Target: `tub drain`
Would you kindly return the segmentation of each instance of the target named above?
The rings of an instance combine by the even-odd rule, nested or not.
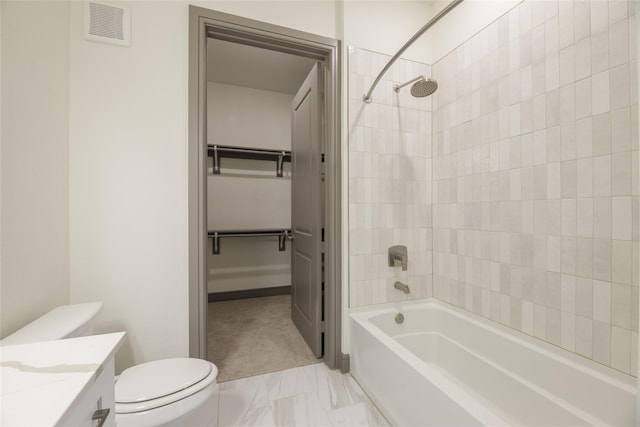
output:
[[[404,315],[402,313],[398,313],[395,317],[395,322],[398,324],[402,324],[404,321]]]

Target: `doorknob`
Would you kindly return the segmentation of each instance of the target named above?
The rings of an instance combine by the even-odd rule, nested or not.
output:
[[[290,234],[287,234],[287,239],[291,241],[294,240],[294,236]]]

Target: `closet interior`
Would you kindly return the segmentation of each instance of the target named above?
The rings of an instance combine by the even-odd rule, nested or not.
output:
[[[315,63],[312,59],[232,42],[209,38],[207,49],[207,141],[208,163],[206,183],[207,187],[207,216],[208,236],[207,275],[209,306],[207,333],[208,341],[208,358],[219,367],[219,382],[318,362],[291,321],[290,293],[291,289],[291,113],[293,97]]]

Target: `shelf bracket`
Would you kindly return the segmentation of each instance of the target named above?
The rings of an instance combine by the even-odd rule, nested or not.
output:
[[[284,158],[286,154],[283,150],[278,156],[277,161],[277,177],[283,177],[283,168]]]
[[[286,230],[284,231],[283,231],[281,235],[278,236],[278,247],[279,251],[285,251],[286,249],[285,242],[287,238],[288,234]]]
[[[217,232],[216,231],[213,235],[208,237],[212,237],[212,253],[213,255],[220,254],[220,238]]]
[[[220,161],[219,156],[218,149],[217,145],[214,145],[213,148],[213,157],[212,155],[213,161],[213,173],[216,174],[220,174]]]

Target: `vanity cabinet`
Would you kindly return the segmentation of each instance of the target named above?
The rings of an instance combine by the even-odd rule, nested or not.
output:
[[[103,420],[93,419],[95,415],[104,415],[103,427],[115,427],[115,410],[114,355],[124,340],[125,332],[116,333],[60,340],[17,345],[4,346],[0,348],[0,423],[3,427],[18,426],[77,426],[98,427]]]

